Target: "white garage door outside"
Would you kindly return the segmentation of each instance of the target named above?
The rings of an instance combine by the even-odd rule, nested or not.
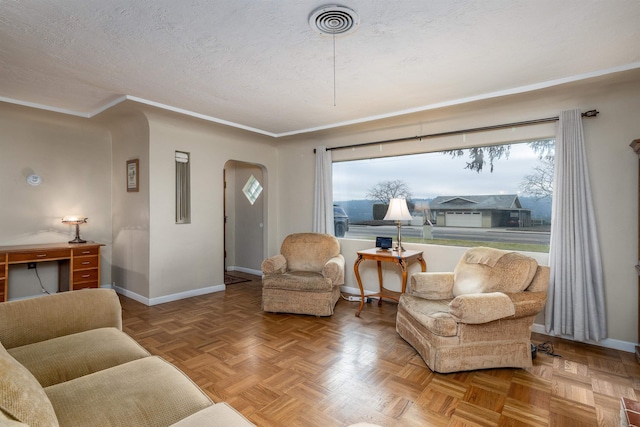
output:
[[[482,214],[479,212],[446,212],[446,226],[474,227],[482,227]]]

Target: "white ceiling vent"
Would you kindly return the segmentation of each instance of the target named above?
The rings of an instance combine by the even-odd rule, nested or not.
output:
[[[359,15],[353,10],[346,7],[335,5],[325,5],[315,10],[309,17],[309,24],[311,29],[323,35],[338,36],[350,34],[356,30],[359,24]]]

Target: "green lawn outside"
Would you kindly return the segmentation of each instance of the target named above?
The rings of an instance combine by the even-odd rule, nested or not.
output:
[[[448,246],[473,247],[480,246],[490,247],[498,249],[518,251],[548,253],[549,251],[549,245],[526,244],[499,242],[491,242],[464,240],[434,239],[427,239],[412,237],[403,237],[402,239],[403,243],[417,243]]]

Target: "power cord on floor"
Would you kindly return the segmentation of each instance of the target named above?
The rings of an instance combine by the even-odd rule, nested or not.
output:
[[[554,353],[554,348],[551,342],[548,341],[537,345],[536,348],[537,352],[541,352],[553,357],[562,357],[561,355]]]

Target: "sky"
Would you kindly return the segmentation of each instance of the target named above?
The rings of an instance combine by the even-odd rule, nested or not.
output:
[[[385,181],[402,180],[408,185],[414,199],[459,195],[521,194],[520,187],[525,175],[531,174],[538,163],[538,155],[525,143],[511,144],[509,159],[502,158],[494,162],[494,171],[490,173],[490,167],[487,162],[480,173],[465,169],[468,158],[468,151],[461,157],[454,158],[450,155],[441,152],[333,163],[333,177],[334,201],[342,201],[366,199],[367,192],[378,183]]]

